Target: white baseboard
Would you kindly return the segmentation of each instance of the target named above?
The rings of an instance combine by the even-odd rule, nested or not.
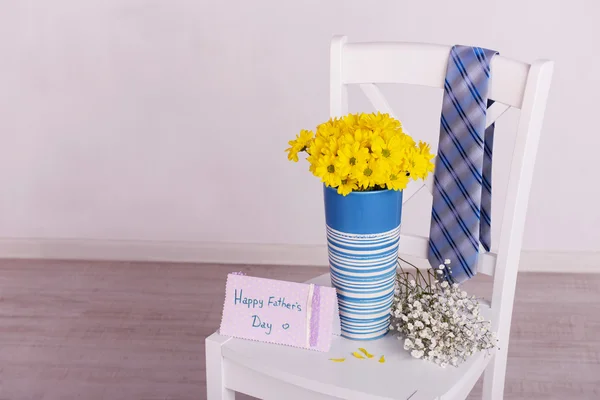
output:
[[[520,271],[537,272],[574,273],[600,273],[600,252],[559,252],[532,250],[525,250],[521,252]]]
[[[158,261],[212,263],[282,265],[303,266],[327,266],[327,251],[325,246],[313,245],[251,244],[155,241],[93,240],[69,239],[20,239],[0,238],[0,258],[55,259],[111,260],[130,261]],[[553,252],[524,250],[521,257],[520,271],[570,273],[600,273],[600,252]]]
[[[182,262],[221,263],[242,264],[297,265],[312,266],[327,265],[327,253],[326,246],[297,245],[221,243],[164,241],[93,240],[81,239],[12,239],[0,238],[0,258],[57,259],[111,260],[132,261],[159,261]]]

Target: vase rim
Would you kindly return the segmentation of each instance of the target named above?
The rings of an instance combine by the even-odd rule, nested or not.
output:
[[[348,194],[349,195],[369,195],[387,192],[392,192],[395,190],[389,189],[378,189],[380,190],[362,191],[353,191]],[[337,188],[335,188],[328,186],[324,185],[325,189],[335,191],[337,194]],[[402,193],[402,190],[397,191]]]

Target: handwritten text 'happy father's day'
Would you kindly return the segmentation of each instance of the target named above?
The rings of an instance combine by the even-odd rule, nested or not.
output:
[[[270,296],[266,301],[266,305],[264,299],[258,299],[246,297],[243,296],[243,292],[240,288],[239,295],[237,289],[235,289],[234,300],[234,305],[241,305],[246,307],[249,309],[260,309],[272,307],[284,308],[293,311],[301,312],[302,310],[301,305],[297,302],[294,304],[285,302],[285,297],[276,298],[275,296]],[[255,328],[264,329],[266,335],[270,335],[273,328],[273,324],[262,320],[257,314],[251,315],[252,323],[252,327]],[[285,330],[289,329],[290,325],[288,323],[284,323],[281,327]]]

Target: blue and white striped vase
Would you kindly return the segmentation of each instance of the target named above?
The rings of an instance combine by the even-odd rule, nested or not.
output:
[[[364,192],[352,192],[346,196],[339,195],[336,188],[324,187],[324,195],[329,261],[332,285],[336,288],[339,308],[342,336],[354,340],[372,340],[384,336],[388,331],[390,320],[390,312],[393,299],[400,230],[402,203],[402,191],[385,190]]]

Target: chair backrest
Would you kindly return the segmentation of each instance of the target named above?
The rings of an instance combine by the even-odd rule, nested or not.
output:
[[[499,324],[504,332],[509,327],[526,214],[533,171],[544,113],[553,70],[553,61],[541,60],[528,64],[498,55],[494,57],[491,65],[492,77],[488,97],[496,102],[488,109],[486,127],[492,123],[511,107],[520,109],[520,116],[511,164],[502,221],[493,221],[501,224],[500,238],[492,252],[484,252],[482,247],[477,272],[495,276],[492,302],[495,330]],[[330,115],[334,117],[347,114],[347,85],[359,85],[376,110],[395,115],[376,84],[395,83],[419,85],[443,89],[450,46],[415,43],[389,42],[349,43],[344,35],[332,38],[330,58]],[[428,238],[402,234],[400,241],[400,253],[427,258]],[[432,175],[426,182],[413,182],[405,189],[403,201],[409,202],[417,192],[426,187],[431,194]]]

